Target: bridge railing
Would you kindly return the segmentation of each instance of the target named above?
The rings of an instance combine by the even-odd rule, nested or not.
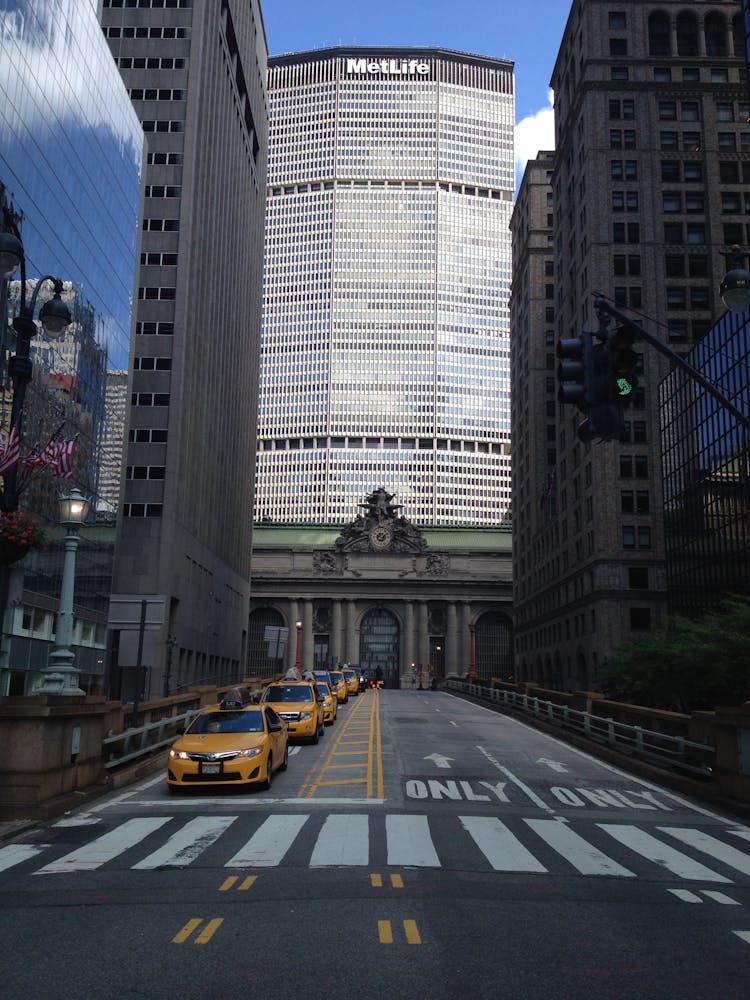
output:
[[[583,711],[529,694],[453,678],[445,680],[445,688],[469,694],[474,697],[511,708],[556,726],[579,733],[587,739],[644,760],[688,774],[693,777],[711,779],[715,769],[716,748],[709,744],[693,741],[685,737],[652,730]]]

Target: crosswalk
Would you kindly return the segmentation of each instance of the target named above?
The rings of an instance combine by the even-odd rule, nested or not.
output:
[[[128,818],[62,854],[59,844],[19,843],[0,847],[0,872],[11,870],[43,876],[96,870],[108,865],[142,871],[188,867],[199,859],[209,865],[231,869],[256,869],[290,866],[315,869],[383,864],[394,867],[434,869],[460,867],[504,873],[553,874],[577,872],[582,875],[627,879],[656,876],[702,883],[726,884],[750,876],[750,854],[742,849],[750,839],[746,828],[713,826],[710,833],[704,828],[587,822],[576,829],[572,822],[554,818],[514,818],[504,821],[496,816],[445,816],[437,818],[413,813],[333,813],[277,812],[267,816],[201,815],[190,817],[166,815]]]

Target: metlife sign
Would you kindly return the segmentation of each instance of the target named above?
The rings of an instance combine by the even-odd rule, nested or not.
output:
[[[346,72],[351,75],[366,76],[427,76],[430,71],[429,63],[415,59],[405,59],[385,58],[376,60],[365,58],[346,58]]]

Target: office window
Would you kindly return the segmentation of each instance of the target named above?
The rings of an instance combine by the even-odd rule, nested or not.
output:
[[[703,181],[703,167],[702,163],[690,162],[686,162],[683,167],[684,171],[684,179],[686,182]]]
[[[666,293],[667,308],[671,310],[678,309],[685,309],[687,304],[686,289],[680,286],[667,286]]]
[[[664,192],[662,195],[662,211],[665,213],[680,213],[682,210],[682,198],[680,192]]]
[[[698,102],[692,101],[683,101],[680,108],[681,118],[682,121],[690,121],[695,122],[700,120],[699,113],[699,106]]]
[[[701,136],[699,132],[686,132],[688,131],[682,133],[682,148],[684,151],[695,152],[700,151],[701,147],[702,147]]]
[[[734,106],[732,102],[721,102],[716,105],[717,120],[720,122],[732,122],[735,120],[734,111]]]
[[[667,277],[682,277],[685,273],[685,262],[684,255],[680,254],[667,254],[665,257],[665,273]]]
[[[706,242],[706,232],[704,224],[687,224],[687,243],[692,245],[705,244]]]
[[[648,589],[648,567],[628,567],[628,585],[630,589]]]
[[[727,192],[721,194],[721,209],[722,213],[735,214],[740,212],[741,201],[739,192]]]
[[[654,67],[654,82],[671,82],[672,76],[670,67]]]
[[[704,277],[708,276],[708,257],[703,254],[698,255],[689,255],[688,260],[688,273],[690,277]]]
[[[729,82],[728,75],[728,70],[724,68],[711,68],[710,73],[710,79],[712,83],[718,83],[720,84]]]
[[[661,162],[661,179],[665,182],[679,182],[681,178],[681,166],[680,161],[666,160]]]
[[[627,39],[623,38],[609,38],[609,54],[612,56],[626,56],[628,52]]]
[[[660,148],[667,151],[676,150],[679,148],[678,143],[678,133],[673,131],[665,132],[661,131],[660,134]]]
[[[628,67],[622,66],[612,66],[610,72],[611,81],[625,81],[629,80],[629,72]]]
[[[685,207],[687,213],[703,213],[705,209],[704,206],[704,196],[702,192],[695,192],[687,191],[685,197]]]
[[[626,30],[626,13],[623,11],[610,11],[608,14],[608,25],[610,30]]]
[[[739,183],[740,177],[739,163],[734,161],[722,161],[719,165],[719,178],[721,183]]]
[[[658,119],[664,121],[677,121],[677,105],[676,101],[659,101],[657,107]]]
[[[723,150],[736,150],[736,137],[734,132],[718,132],[718,145]]]

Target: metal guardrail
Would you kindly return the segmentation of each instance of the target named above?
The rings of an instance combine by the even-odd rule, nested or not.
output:
[[[171,716],[136,727],[131,727],[118,734],[108,736],[102,742],[105,768],[109,771],[143,757],[149,756],[174,742],[175,735],[166,735],[167,730],[175,726],[184,727],[202,709],[191,709],[180,715]]]
[[[601,743],[619,751],[657,764],[707,779],[713,776],[716,751],[713,746],[619,722],[615,720],[580,711],[526,694],[476,684],[451,678],[445,681],[446,689],[461,691],[484,700],[504,705],[550,723],[579,733],[593,742]]]

